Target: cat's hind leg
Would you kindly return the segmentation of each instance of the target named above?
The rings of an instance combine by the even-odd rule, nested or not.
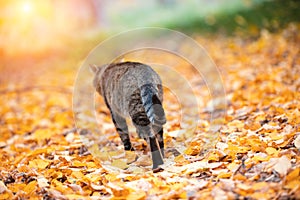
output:
[[[150,145],[151,153],[153,164],[153,169],[156,169],[160,167],[158,166],[164,164],[163,159],[163,151],[159,146],[158,141],[157,143],[157,139],[154,135],[154,137],[149,137],[149,141]]]
[[[112,119],[117,131],[124,146],[125,151],[126,150],[130,150],[134,151],[134,149],[131,144],[129,134],[127,123],[126,124],[126,119],[116,112],[111,111]]]
[[[152,124],[144,125],[137,125],[135,121],[134,124],[137,130],[138,135],[146,141],[150,147],[152,160],[153,164],[153,169],[156,169],[160,167],[158,166],[164,164],[163,159],[164,155],[163,146],[163,141],[159,138],[163,138],[158,134],[158,139],[154,134],[151,125]],[[162,145],[161,142],[161,140],[162,141]]]
[[[164,158],[164,148],[163,133],[163,127],[161,126],[156,125],[152,125],[152,129],[158,141],[161,153]]]

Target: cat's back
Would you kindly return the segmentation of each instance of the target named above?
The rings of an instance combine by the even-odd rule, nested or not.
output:
[[[129,85],[132,87],[139,87],[145,84],[161,84],[161,81],[157,73],[149,66],[141,63],[135,62],[121,62],[123,63],[119,63],[108,65],[105,70],[103,76],[105,82],[110,82],[116,86],[119,84],[124,84]]]
[[[122,63],[118,63],[107,66],[103,74],[102,79],[104,85],[105,91],[105,95],[107,102],[111,108],[116,110],[124,115],[128,115],[128,105],[130,101],[134,98],[140,98],[140,90],[142,86],[147,85],[155,85],[156,88],[158,84],[161,85],[161,80],[158,74],[149,66],[141,63],[135,62],[124,62]],[[141,100],[137,100],[141,103],[138,104],[142,104]],[[161,95],[158,96],[162,99]]]

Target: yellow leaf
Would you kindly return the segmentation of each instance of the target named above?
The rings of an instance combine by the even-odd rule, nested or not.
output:
[[[231,172],[220,172],[217,177],[217,178],[221,179],[222,178],[229,178],[233,175],[232,174]]]
[[[269,186],[269,184],[265,182],[257,182],[259,183],[254,183],[252,186],[253,189],[256,190],[262,190],[264,188],[268,188]]]
[[[238,129],[240,129],[244,127],[244,122],[243,122],[239,120],[235,120],[233,121],[228,123],[227,125],[230,127],[234,127]]]
[[[3,200],[12,199],[12,195],[10,193],[6,192],[1,194],[0,195],[0,200]]]
[[[25,190],[23,189],[27,186],[26,185],[25,183],[12,183],[14,184],[10,184],[7,186],[9,190],[10,190],[15,193],[21,190]]]
[[[93,192],[92,197],[96,197],[100,199],[102,197],[100,196],[104,196],[99,192]]]
[[[295,169],[289,173],[286,177],[286,181],[290,181],[295,179],[299,179],[300,175],[300,168],[297,168]]]
[[[120,199],[117,197],[122,197],[122,199],[123,199],[130,194],[131,191],[127,188],[122,185],[116,185],[116,184],[109,182],[111,183],[106,184],[109,186],[112,191],[114,196],[118,198],[114,198],[116,199]],[[113,197],[112,199],[114,199]],[[121,187],[122,186],[124,187]]]
[[[269,189],[268,192],[255,192],[252,194],[251,195],[252,198],[255,199],[272,199],[273,196],[274,198],[274,191],[271,189]]]
[[[202,140],[198,139],[193,141],[189,144],[188,148],[184,151],[185,154],[193,156],[198,155],[201,151],[204,145],[204,142]]]
[[[201,147],[199,146],[194,146],[190,145],[184,152],[185,154],[193,156],[198,155],[200,153]]]
[[[287,182],[287,183],[284,187],[284,188],[291,189],[295,191],[300,188],[300,180],[294,180]]]
[[[48,153],[53,152],[54,148],[48,147],[46,148],[42,148],[31,151],[28,155],[29,156],[33,156],[45,153]]]
[[[236,174],[233,178],[233,180],[237,180],[244,181],[248,179],[248,178],[240,174]]]
[[[240,166],[241,165],[236,163],[232,162],[234,163],[229,163],[227,166],[227,167],[231,172],[235,172]]]
[[[63,127],[67,127],[70,126],[70,122],[72,119],[72,113],[68,110],[60,113],[56,113],[56,115],[55,115],[53,120],[54,120],[55,123]]]
[[[30,194],[35,190],[37,185],[37,181],[32,181],[28,184],[27,184],[23,190],[25,193]]]
[[[125,154],[125,158],[126,156],[127,162],[128,164],[132,163],[136,160],[137,156],[135,152],[133,151],[126,151]]]
[[[46,139],[50,139],[54,133],[52,133],[54,132],[48,129],[39,129],[35,131],[33,135],[35,138],[35,139],[39,141],[42,140]]]
[[[252,160],[257,162],[264,161],[268,161],[269,159],[269,157],[267,156],[263,156],[265,157],[258,155],[256,157],[255,155],[252,159]]]
[[[278,151],[274,148],[272,147],[267,147],[266,150],[267,154],[277,156],[278,155]]]
[[[69,189],[67,187],[63,185],[64,184],[59,181],[55,179],[54,178],[51,182],[51,186],[53,184],[54,187],[55,185],[55,189],[63,193],[67,191]]]
[[[237,185],[238,188],[242,190],[249,192],[247,193],[252,193],[253,191],[252,185],[250,185],[241,183]]]
[[[238,147],[237,152],[238,153],[246,153],[251,149],[248,147]]]
[[[41,159],[34,159],[36,160],[29,161],[29,167],[33,168],[44,169],[52,162]]]
[[[182,154],[178,155],[178,156],[174,158],[174,161],[178,163],[182,162],[186,162],[186,160]]]
[[[95,157],[104,162],[105,161],[110,161],[111,157],[109,156],[108,152],[101,152],[99,151],[95,154],[93,154]]]
[[[84,196],[76,194],[66,194],[65,196],[69,199],[86,199],[86,196]]]
[[[77,160],[74,160],[72,163],[72,167],[83,167],[87,165],[86,163],[81,162]]]
[[[72,173],[72,177],[79,179],[83,179],[84,175],[82,172],[78,171],[73,171]]]
[[[97,144],[93,144],[90,148],[89,146],[89,153],[90,151],[92,155],[93,154],[95,157],[99,152],[100,154],[99,146]]]
[[[111,165],[118,168],[123,169],[129,168],[128,167],[128,166],[126,162],[127,161],[125,161],[121,159],[117,159],[113,160],[113,161]]]
[[[87,162],[87,164],[86,164],[88,168],[97,168],[97,164],[96,166],[95,162]]]
[[[214,153],[210,153],[207,159],[209,161],[213,161],[213,162],[221,160],[220,159],[220,158],[218,154]]]
[[[146,198],[146,193],[143,191],[135,191],[137,192],[132,192],[125,198],[128,200],[141,200]]]
[[[112,182],[118,180],[117,175],[112,173],[107,174],[105,175],[105,179],[110,182]]]
[[[125,152],[123,150],[119,150],[117,151],[109,151],[108,153],[111,157],[116,158],[120,158],[125,156]]]

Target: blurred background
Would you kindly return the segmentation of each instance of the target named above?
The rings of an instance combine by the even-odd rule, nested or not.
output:
[[[41,1],[35,0],[8,0],[6,1],[0,1],[0,56],[13,56],[23,54],[36,54],[40,55],[51,52],[62,50],[71,45],[73,41],[80,39],[92,39],[100,40],[118,32],[133,28],[149,26],[164,27],[178,30],[190,34],[200,33],[211,34],[237,35],[258,36],[263,28],[274,32],[292,22],[296,22],[300,20],[300,1],[296,0],[187,0],[183,1],[175,0],[154,0],[150,1],[134,0],[111,1],[107,0],[45,0]]]

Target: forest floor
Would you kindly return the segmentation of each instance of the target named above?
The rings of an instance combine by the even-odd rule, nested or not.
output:
[[[167,154],[168,161],[163,171],[155,173],[148,169],[151,164],[149,156],[138,156],[131,152],[122,155],[120,160],[120,148],[116,145],[116,150],[105,156],[98,151],[99,159],[93,156],[98,149],[97,142],[88,150],[76,129],[73,117],[72,104],[73,87],[78,68],[88,51],[95,43],[91,42],[80,51],[70,50],[30,58],[24,57],[15,57],[13,61],[3,58],[0,77],[0,134],[0,199],[165,199],[296,199],[300,199],[300,43],[299,26],[292,25],[278,33],[270,33],[264,30],[259,38],[248,38],[216,36],[208,38],[199,35],[194,37],[207,51],[219,68],[221,73],[228,103],[226,114],[215,145],[202,156],[204,141],[196,134],[191,134],[189,130],[179,124],[177,117],[180,109],[173,96],[166,91],[165,106],[168,122],[166,126],[165,144],[171,146],[177,135],[181,135],[179,141],[189,140],[184,151],[180,151],[179,143],[174,146],[181,154],[177,155]],[[105,133],[112,134],[112,142],[116,144],[120,143],[107,111],[99,106],[103,116],[98,117],[100,126]],[[201,124],[198,133],[204,135],[210,122],[203,111],[199,116]],[[144,142],[135,138],[133,144],[140,153],[143,148]],[[204,106],[209,102],[207,97],[201,98],[201,91],[199,94]],[[110,161],[112,166],[107,165],[102,159]]]

